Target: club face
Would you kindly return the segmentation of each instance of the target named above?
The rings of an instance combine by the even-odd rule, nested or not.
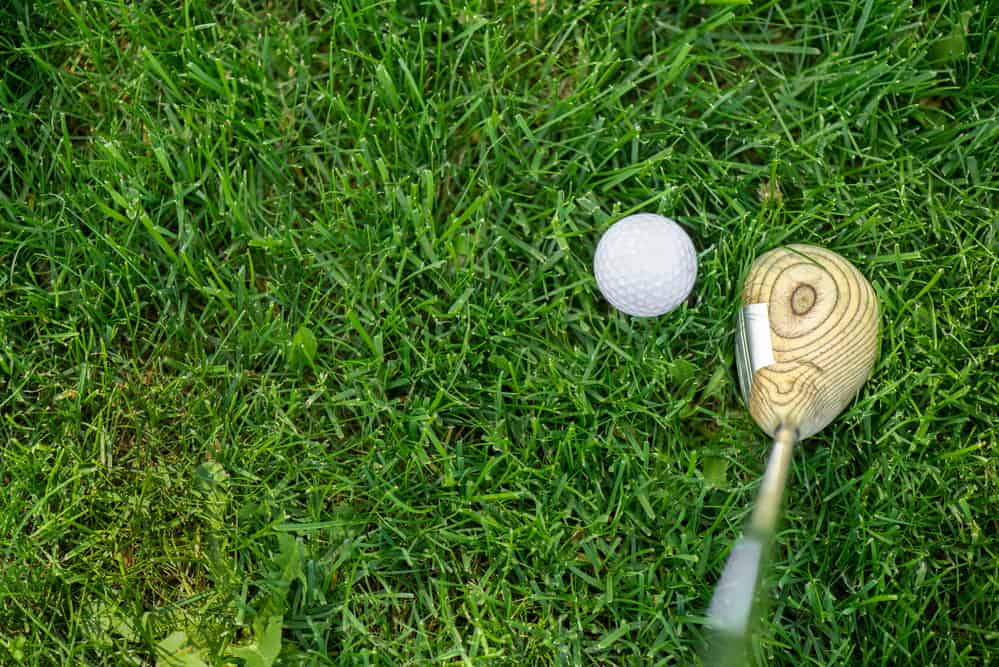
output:
[[[768,304],[757,305],[751,304],[742,306],[737,316],[735,345],[737,370],[740,392],[744,402],[749,403],[752,385],[753,374],[755,370],[767,364],[760,355],[768,349],[773,349],[770,341],[769,324],[768,319],[764,319],[761,327],[760,311],[766,308]],[[754,365],[753,356],[754,349],[756,353],[756,361]]]

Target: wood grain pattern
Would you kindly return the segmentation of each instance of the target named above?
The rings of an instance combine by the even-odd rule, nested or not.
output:
[[[773,437],[781,425],[798,428],[799,440],[813,435],[830,423],[855,397],[870,373],[876,359],[880,326],[879,306],[872,286],[851,263],[837,253],[815,246],[797,244],[773,250],[759,257],[751,268],[741,296],[742,304],[768,303],[774,363],[754,371],[747,400],[750,413],[761,428]]]

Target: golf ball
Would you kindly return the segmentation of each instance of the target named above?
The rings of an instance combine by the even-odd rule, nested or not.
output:
[[[675,221],[656,214],[640,213],[623,218],[610,227],[602,236],[596,248],[593,264],[597,285],[604,297],[617,309],[629,315],[640,317],[653,317],[667,313],[685,301],[693,287],[697,274],[697,260],[694,245],[684,230]]]

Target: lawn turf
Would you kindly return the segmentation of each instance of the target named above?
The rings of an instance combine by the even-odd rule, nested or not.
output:
[[[753,651],[773,665],[985,664],[999,659],[999,335],[999,24],[994,3],[798,2],[787,3],[457,2],[9,1],[0,16],[0,663],[127,664],[174,658],[217,664],[225,655],[289,664],[686,664],[696,659],[711,589],[754,497],[768,443],[740,404],[733,367],[733,330],[740,279],[756,255],[786,242],[816,242],[846,255],[870,278],[882,302],[881,358],[856,404],[796,453],[772,578],[771,611]],[[691,303],[663,318],[637,321],[612,311],[596,291],[589,264],[600,232],[625,213],[669,214],[688,228],[699,251],[700,274]]]

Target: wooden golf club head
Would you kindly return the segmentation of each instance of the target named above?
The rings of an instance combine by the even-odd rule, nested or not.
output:
[[[831,422],[856,396],[872,370],[877,355],[880,326],[878,300],[870,284],[853,265],[837,253],[816,246],[796,244],[771,250],[758,258],[751,267],[742,291],[736,343],[740,388],[755,423],[773,437],[780,426],[795,429],[798,440],[812,436]]]

